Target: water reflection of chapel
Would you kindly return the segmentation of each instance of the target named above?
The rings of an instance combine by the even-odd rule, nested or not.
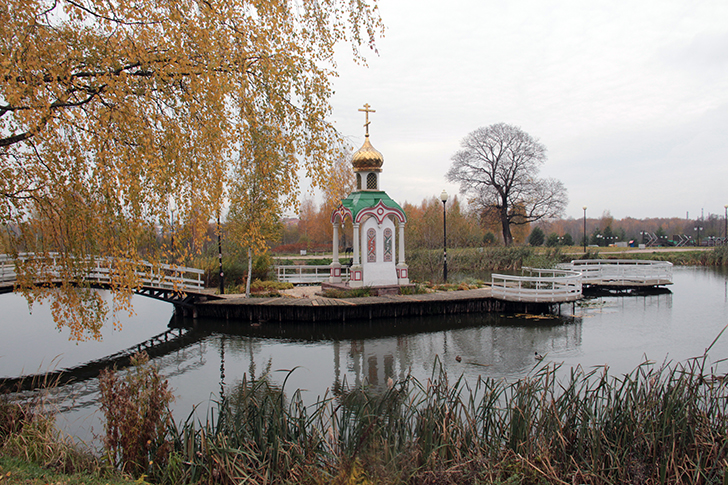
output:
[[[382,171],[383,155],[371,145],[369,138],[369,113],[376,112],[366,103],[360,111],[365,112],[366,116],[364,145],[352,156],[352,164],[356,177],[356,188],[332,213],[331,220],[333,227],[333,260],[331,264],[329,283],[336,286],[344,284],[339,257],[339,227],[343,227],[347,218],[353,223],[353,250],[348,287],[355,288],[366,286],[373,287],[393,287],[409,284],[408,267],[405,262],[404,228],[406,223],[406,216],[402,208],[384,192],[380,188],[380,175]]]

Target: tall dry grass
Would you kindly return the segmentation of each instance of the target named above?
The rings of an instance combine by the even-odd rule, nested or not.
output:
[[[216,415],[211,415],[205,424],[189,421],[174,431],[175,450],[182,458],[177,479],[231,484],[243,479],[255,483],[367,483],[513,483],[714,483],[724,483],[728,462],[728,399],[725,376],[709,366],[707,356],[681,363],[660,365],[644,363],[627,375],[611,376],[607,368],[565,370],[556,365],[544,365],[527,377],[513,382],[484,378],[468,383],[461,377],[452,381],[441,366],[423,383],[411,376],[381,392],[367,388],[344,388],[310,406],[305,406],[296,392],[288,402],[282,390],[266,380],[243,381],[233,394],[220,401]]]
[[[7,393],[0,396],[0,456],[16,458],[58,472],[68,474],[83,472],[101,476],[106,474],[106,470],[102,462],[88,450],[78,444],[69,436],[63,433],[56,425],[56,417],[53,406],[49,402],[47,388],[31,394],[15,394]],[[7,473],[3,478],[9,479]]]

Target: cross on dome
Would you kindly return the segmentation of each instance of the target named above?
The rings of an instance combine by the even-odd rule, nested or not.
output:
[[[369,119],[369,115],[370,111],[372,113],[376,112],[376,110],[370,109],[372,107],[367,103],[364,105],[364,109],[358,109],[358,111],[363,112],[365,112],[365,122],[364,126],[366,130],[366,135],[364,136],[368,137],[369,135],[369,126],[370,122]]]
[[[371,144],[369,140],[369,113],[376,113],[367,102],[362,109],[357,110],[365,113],[366,118],[365,121],[366,134],[364,143],[360,149],[352,155],[352,165],[355,172],[381,172],[381,168],[384,160],[382,154],[375,149]],[[363,186],[360,182],[358,185],[359,189],[366,188],[373,190],[378,190],[379,185],[375,177],[374,182],[369,182],[369,178],[376,176],[372,174],[368,174]]]

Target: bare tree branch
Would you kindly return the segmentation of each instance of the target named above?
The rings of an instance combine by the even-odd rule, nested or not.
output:
[[[447,174],[447,180],[460,183],[460,192],[467,195],[475,207],[483,213],[496,214],[501,223],[504,242],[508,245],[513,241],[510,225],[524,224],[560,215],[564,210],[568,200],[566,189],[560,181],[538,178],[539,167],[546,161],[546,147],[518,127],[500,123],[483,128],[478,128],[463,139],[461,143],[462,148],[452,156],[453,163]]]

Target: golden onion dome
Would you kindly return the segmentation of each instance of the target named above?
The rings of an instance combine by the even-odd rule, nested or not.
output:
[[[368,134],[367,133],[363,146],[352,156],[352,165],[355,172],[369,171],[380,172],[383,164],[383,155],[371,145]]]

